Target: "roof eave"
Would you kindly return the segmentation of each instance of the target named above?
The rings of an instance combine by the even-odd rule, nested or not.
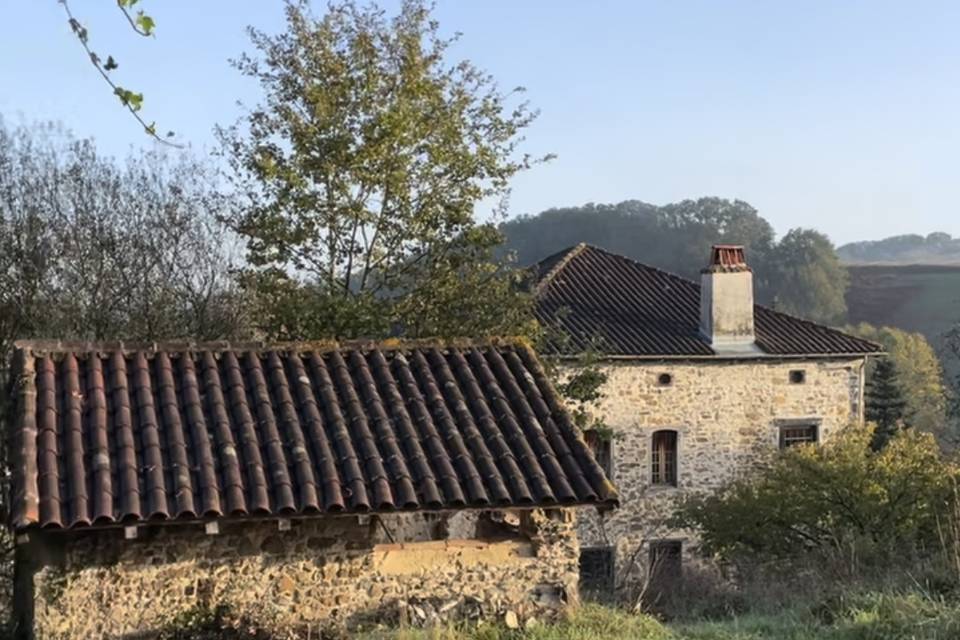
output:
[[[686,354],[598,354],[602,360],[623,361],[646,361],[650,362],[665,361],[754,361],[761,360],[766,361],[789,360],[827,360],[831,359],[842,360],[860,359],[870,357],[887,356],[885,351],[860,353],[856,352],[805,354],[763,354],[724,355],[712,354],[708,355]],[[577,360],[582,356],[575,354],[550,354],[544,353],[542,357],[552,357],[567,361]]]
[[[366,516],[386,516],[408,514],[450,514],[462,512],[501,511],[530,511],[540,509],[563,509],[592,507],[602,510],[616,509],[620,506],[618,497],[605,500],[534,504],[498,505],[474,505],[446,508],[370,511],[350,511],[314,513],[268,514],[221,516],[215,516],[203,518],[177,518],[136,520],[113,522],[99,522],[95,524],[75,526],[44,526],[38,523],[31,523],[26,525],[10,527],[14,534],[70,534],[97,531],[116,530],[131,526],[144,528],[155,527],[199,526],[212,521],[224,524],[239,524],[269,522],[281,520],[299,520],[337,519]]]

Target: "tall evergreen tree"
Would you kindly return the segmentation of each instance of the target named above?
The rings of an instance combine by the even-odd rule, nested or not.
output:
[[[949,381],[945,374],[943,365],[936,351],[922,334],[891,327],[875,327],[865,323],[843,327],[845,332],[880,344],[894,365],[897,372],[899,386],[904,392],[905,407],[904,420],[912,428],[932,433],[944,444],[950,436],[946,427],[950,396],[947,387]]]
[[[905,413],[906,403],[899,383],[896,365],[891,358],[883,358],[877,361],[867,383],[866,394],[866,419],[876,425],[872,446],[876,450],[882,449],[901,427]]]

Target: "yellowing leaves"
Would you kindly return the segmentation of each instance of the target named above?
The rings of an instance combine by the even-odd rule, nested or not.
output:
[[[951,512],[951,502],[957,499],[954,489],[959,469],[943,457],[932,435],[909,430],[896,434],[880,452],[871,451],[872,428],[851,426],[822,446],[807,445],[788,449],[775,457],[767,466],[753,470],[749,476],[730,482],[714,494],[697,496],[683,501],[675,517],[677,525],[700,529],[705,549],[731,560],[754,558],[798,559],[808,552],[831,553],[835,550],[855,550],[850,561],[880,560],[886,553],[902,553],[913,549],[937,547],[938,526]]]

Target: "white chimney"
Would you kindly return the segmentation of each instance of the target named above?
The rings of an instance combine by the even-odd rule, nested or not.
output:
[[[746,263],[744,247],[735,245],[713,245],[709,265],[701,271],[701,332],[716,351],[755,352],[753,277],[751,269]]]

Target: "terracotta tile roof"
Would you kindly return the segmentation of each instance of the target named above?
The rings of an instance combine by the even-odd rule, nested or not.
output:
[[[712,246],[710,262],[705,268],[701,270],[701,273],[719,272],[731,272],[750,271],[750,267],[746,263],[744,247],[739,245],[726,245],[720,244]]]
[[[549,340],[551,348],[560,353],[573,354],[591,348],[610,356],[666,358],[717,357],[709,342],[700,333],[700,284],[589,245],[581,244],[546,259],[533,268],[536,280],[537,314],[541,322],[554,329],[557,337]],[[878,345],[824,326],[756,305],[755,310],[756,343],[763,356],[790,356],[862,355],[882,352]],[[713,258],[720,263],[743,262],[734,252]]]
[[[20,343],[16,352],[12,459],[13,481],[12,525],[18,529],[35,525],[58,528],[157,520],[236,516],[317,514],[616,503],[616,493],[569,420],[534,353],[521,343],[500,342],[474,345],[303,345],[232,347],[221,345],[171,345],[143,349],[99,344]]]

